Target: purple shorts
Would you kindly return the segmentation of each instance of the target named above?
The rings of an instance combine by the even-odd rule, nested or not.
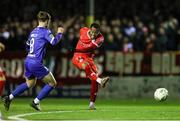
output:
[[[47,67],[46,67],[41,63],[34,59],[26,58],[25,63],[25,77],[29,79],[35,79],[33,78],[41,79],[45,77],[47,74],[48,76],[49,71]]]

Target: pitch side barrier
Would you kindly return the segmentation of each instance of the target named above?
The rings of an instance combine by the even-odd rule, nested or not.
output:
[[[180,71],[180,52],[175,52],[155,53],[143,52],[145,53],[138,52],[134,53],[130,53],[114,52],[108,51],[104,53],[97,53],[97,56],[95,58],[100,74],[100,75],[109,76],[114,80],[119,80],[119,82],[122,78],[131,77],[135,78],[142,77],[151,77],[156,78],[168,77],[170,76],[179,79]],[[71,61],[72,54],[68,53],[52,52],[48,52],[44,61],[44,63],[54,75],[58,83],[58,85],[55,91],[51,93],[51,96],[77,97],[89,97],[90,80],[85,78],[85,73],[80,71],[74,67]],[[23,52],[8,52],[6,51],[0,54],[0,65],[2,69],[6,72],[6,78],[7,80],[6,85],[6,89],[5,93],[8,93],[16,87],[20,83],[25,81],[23,77],[24,71],[24,59],[27,53]],[[37,86],[31,90],[26,92],[23,96],[35,95],[40,90],[43,85],[39,80]],[[118,87],[121,88],[123,87]]]

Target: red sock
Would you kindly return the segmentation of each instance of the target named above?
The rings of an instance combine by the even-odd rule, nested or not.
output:
[[[92,80],[92,81],[96,81],[98,77],[96,73],[92,70],[90,65],[88,64],[85,68],[86,76]]]
[[[0,80],[0,96],[2,96],[3,89],[5,82],[5,81]]]
[[[95,102],[98,90],[98,83],[96,81],[98,77],[96,73],[97,72],[95,72],[92,70],[90,65],[88,64],[85,69],[86,75],[87,77],[91,79],[91,87],[90,96],[90,100],[91,102]]]
[[[90,96],[90,100],[91,102],[95,102],[96,100],[98,89],[98,83],[95,81],[91,81],[91,87]]]
[[[5,82],[5,75],[4,74],[1,70],[0,68],[0,96],[2,96],[3,89]]]

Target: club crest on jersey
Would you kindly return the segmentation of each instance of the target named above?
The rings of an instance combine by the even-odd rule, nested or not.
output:
[[[54,37],[53,34],[51,34],[48,36],[52,39]]]
[[[80,57],[79,59],[78,57],[79,62],[83,62],[84,59]]]

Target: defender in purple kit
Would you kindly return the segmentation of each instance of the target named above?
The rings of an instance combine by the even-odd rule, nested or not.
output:
[[[45,54],[46,48],[46,44],[50,43],[50,44],[54,45],[58,43],[62,37],[64,30],[62,27],[58,27],[57,33],[55,37],[50,30],[48,28],[51,21],[51,17],[50,14],[44,11],[40,11],[37,16],[38,21],[38,25],[30,34],[26,44],[27,44],[27,48],[28,52],[27,56],[25,60],[25,74],[26,82],[25,82],[20,85],[8,96],[6,96],[2,99],[4,104],[5,109],[8,111],[12,100],[16,97],[22,93],[26,90],[32,87],[36,84],[36,80],[39,79],[43,80],[46,84],[38,95],[32,102],[30,105],[30,106],[39,111],[41,110],[40,105],[40,101],[48,95],[56,85],[56,81],[54,77],[50,71],[43,65],[43,59]]]

